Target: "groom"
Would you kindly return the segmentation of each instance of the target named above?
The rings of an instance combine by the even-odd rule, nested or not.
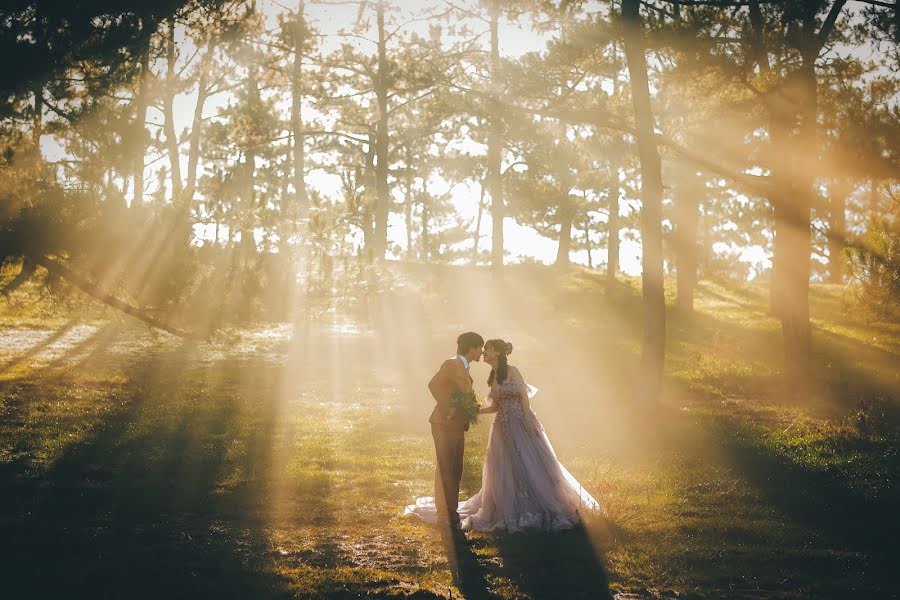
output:
[[[464,432],[469,429],[465,416],[454,410],[452,396],[457,391],[473,391],[473,381],[469,373],[469,363],[479,361],[485,341],[478,333],[466,332],[457,337],[457,355],[444,361],[440,368],[427,385],[437,405],[429,418],[435,445],[437,464],[435,482],[435,501],[439,522],[448,523],[452,529],[460,529],[460,518],[457,512],[460,481],[462,476],[464,448]]]

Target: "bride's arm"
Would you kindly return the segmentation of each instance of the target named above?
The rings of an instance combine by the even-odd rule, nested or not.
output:
[[[495,413],[499,411],[499,406],[495,400],[491,396],[491,404],[485,407],[479,408],[479,414],[486,414]]]

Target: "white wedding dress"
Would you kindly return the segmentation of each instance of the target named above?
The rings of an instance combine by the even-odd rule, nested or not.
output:
[[[516,368],[510,365],[506,382],[492,386],[488,397],[499,407],[489,434],[482,474],[482,488],[478,493],[460,504],[458,510],[463,530],[514,532],[530,528],[556,532],[573,527],[580,522],[579,510],[599,510],[599,504],[560,463],[541,424],[533,410],[524,411],[520,398],[523,389],[532,398],[536,390],[525,382]],[[405,513],[430,523],[437,523],[437,511],[433,497],[423,497],[405,509]]]

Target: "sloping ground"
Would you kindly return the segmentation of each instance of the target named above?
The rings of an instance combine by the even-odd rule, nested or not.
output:
[[[585,597],[823,598],[890,597],[897,591],[890,551],[897,536],[898,441],[894,419],[900,370],[900,327],[867,325],[844,314],[836,288],[815,288],[813,311],[821,390],[802,405],[782,394],[778,325],[764,313],[765,289],[704,281],[694,318],[671,315],[666,399],[651,412],[635,408],[633,391],[639,376],[640,303],[630,283],[609,294],[591,272],[516,267],[498,282],[487,271],[407,265],[391,269],[389,284],[356,312],[222,333],[213,343],[191,346],[128,323],[83,322],[61,313],[3,315],[0,345],[0,574],[12,597],[100,596],[161,597],[458,597],[542,598]],[[402,506],[432,490],[433,452],[426,421],[431,404],[423,385],[465,328],[514,342],[512,360],[541,391],[534,404],[563,462],[604,505],[608,517],[591,517],[585,529],[558,535],[468,536],[468,544],[450,546],[432,529],[402,517]],[[469,434],[463,494],[477,492],[489,418]],[[475,364],[476,388],[483,394],[488,368]]]

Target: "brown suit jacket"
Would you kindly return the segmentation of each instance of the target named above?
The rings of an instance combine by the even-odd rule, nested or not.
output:
[[[458,357],[454,357],[444,361],[440,368],[428,384],[429,389],[436,403],[435,407],[429,419],[430,423],[443,425],[449,429],[468,430],[468,426],[463,415],[458,413],[449,421],[447,417],[452,408],[452,394],[457,391],[473,391],[473,380]]]

